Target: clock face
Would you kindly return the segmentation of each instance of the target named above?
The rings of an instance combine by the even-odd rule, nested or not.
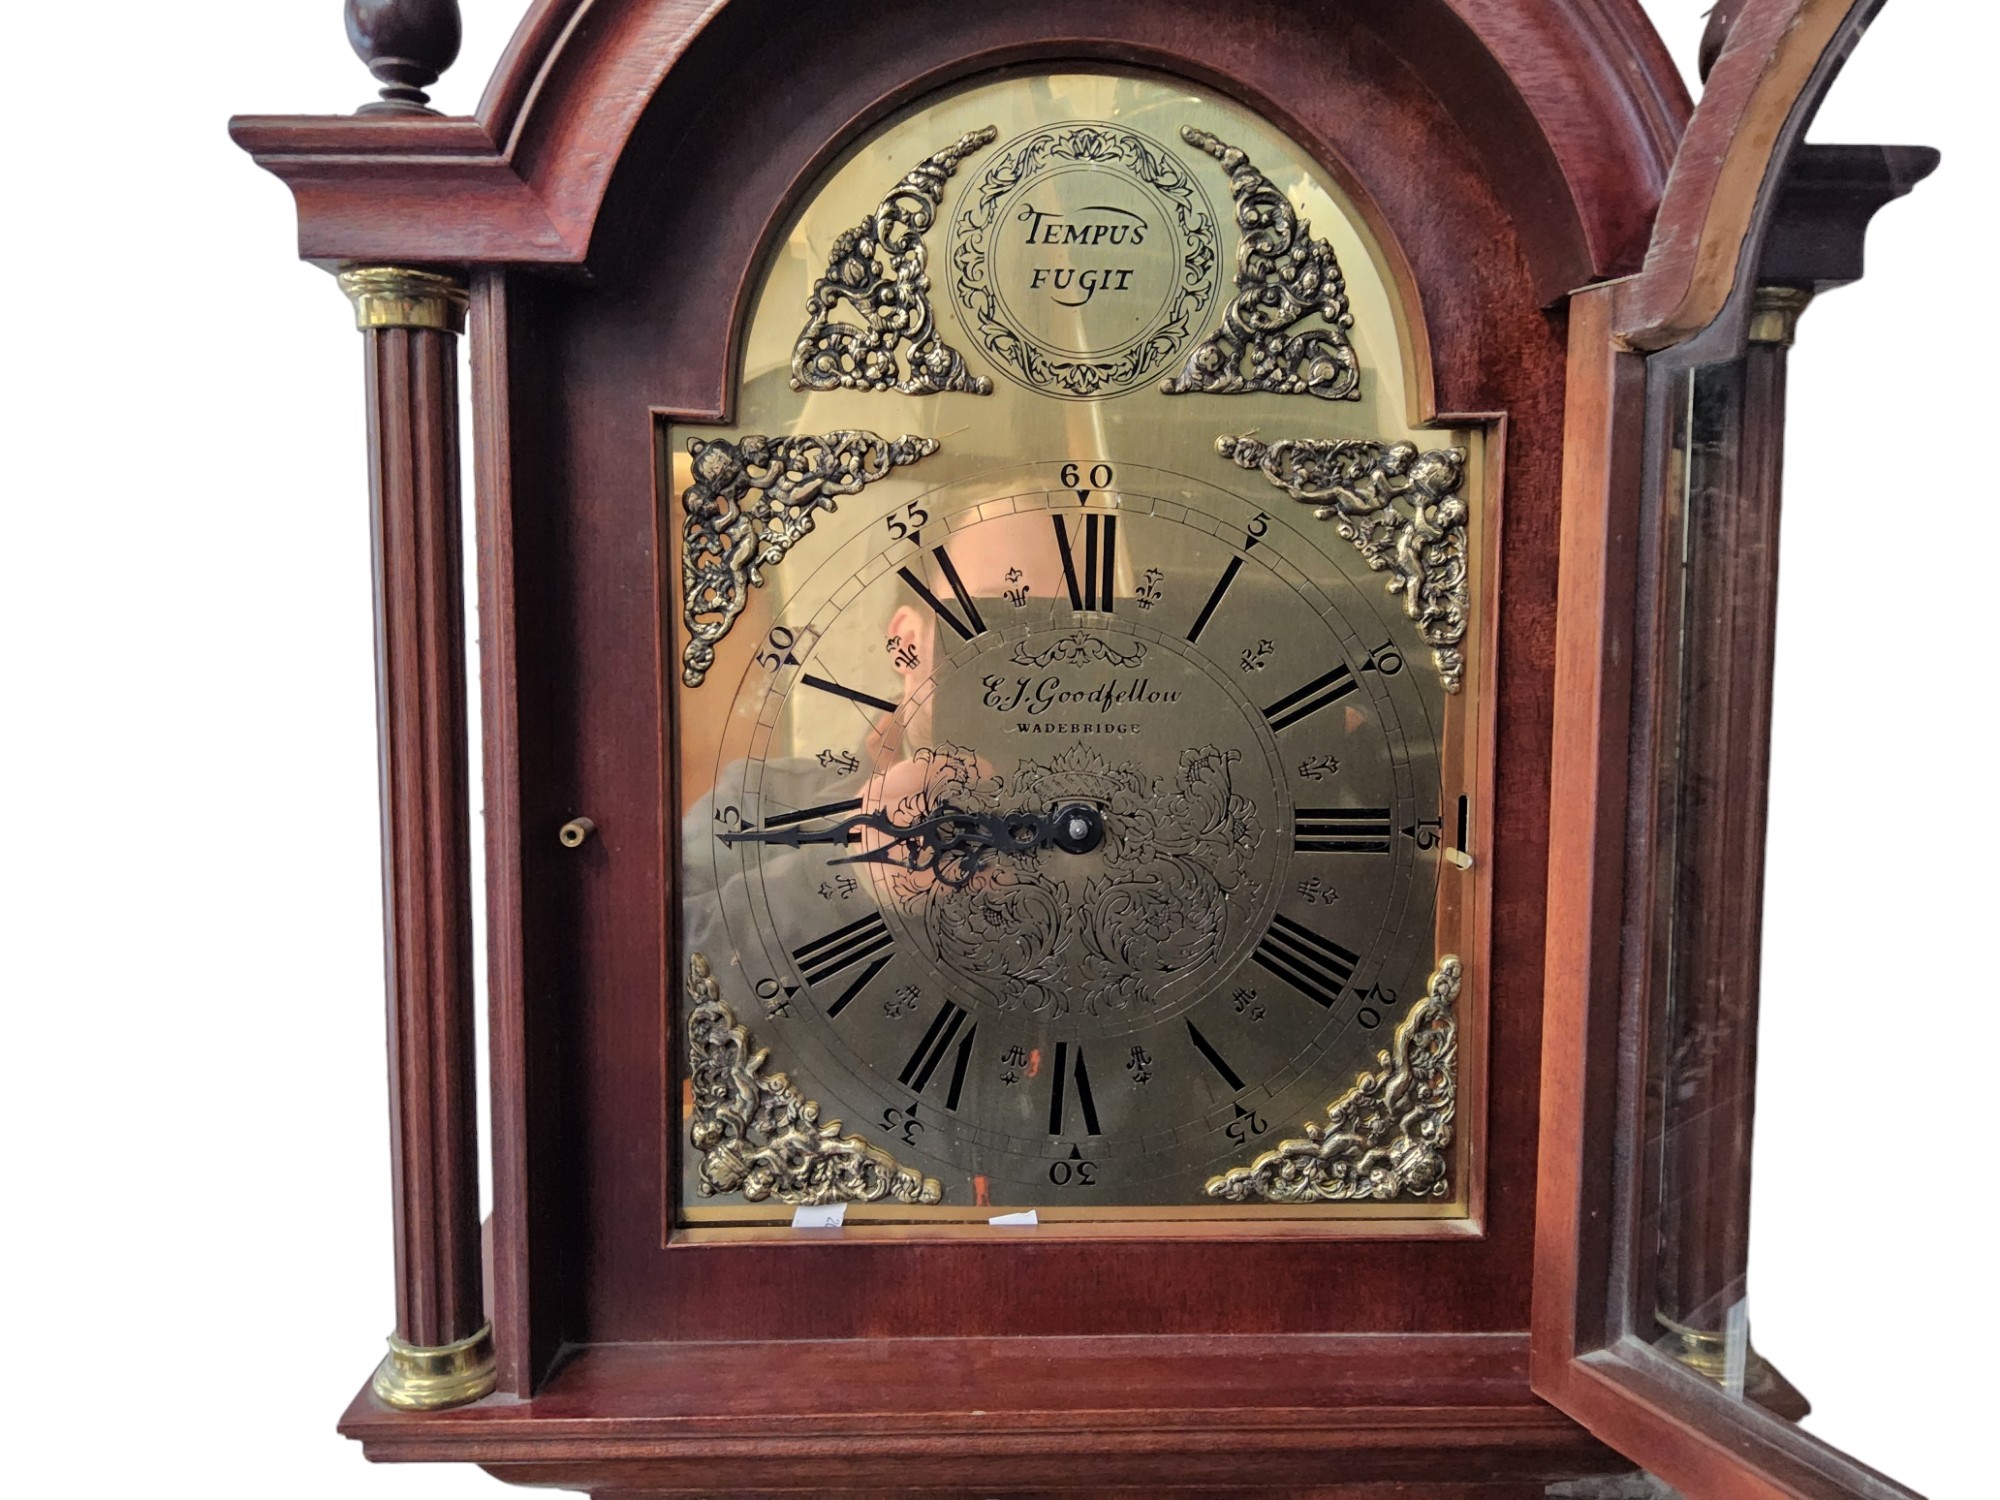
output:
[[[1416,429],[1407,416],[1396,300],[1359,218],[1297,146],[1237,105],[1147,76],[1069,74],[988,82],[921,105],[877,131],[808,193],[754,293],[731,424],[661,421],[663,501],[678,548],[679,929],[689,971],[676,1027],[690,1080],[678,1114],[681,1221],[788,1222],[795,1204],[846,1202],[850,1219],[975,1219],[1034,1207],[1042,1217],[1462,1216],[1469,1184],[1457,1095],[1473,1057],[1462,999],[1478,885],[1473,737],[1479,679],[1480,433]]]

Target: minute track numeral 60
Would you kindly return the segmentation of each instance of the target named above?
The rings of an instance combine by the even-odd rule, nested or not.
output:
[[[1101,462],[1092,464],[1087,467],[1077,462],[1064,463],[1059,472],[1059,481],[1065,487],[1073,490],[1082,489],[1096,490],[1109,488],[1114,482],[1114,470],[1110,464]]]

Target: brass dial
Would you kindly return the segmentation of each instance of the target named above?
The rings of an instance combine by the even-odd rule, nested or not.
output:
[[[1237,107],[1139,76],[1069,75],[982,85],[917,108],[850,155],[808,200],[754,299],[739,406],[730,429],[661,424],[682,551],[679,930],[707,1002],[689,1002],[690,1070],[680,1208],[684,1219],[784,1219],[795,1202],[854,1199],[856,1217],[1124,1216],[1464,1210],[1448,1093],[1457,1033],[1416,1024],[1447,955],[1461,953],[1473,873],[1470,756],[1479,435],[1415,432],[1406,417],[1393,303],[1373,245],[1294,145]],[[1362,1140],[1354,1150],[1323,1144],[1330,1105]]]

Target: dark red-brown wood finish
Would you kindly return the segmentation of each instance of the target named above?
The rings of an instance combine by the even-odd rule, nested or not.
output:
[[[1551,822],[1551,887],[1532,1359],[1535,1389],[1686,1494],[1764,1500],[1909,1494],[1763,1410],[1795,1415],[1800,1399],[1778,1379],[1739,1402],[1655,1350],[1662,1315],[1715,1335],[1745,1273],[1785,352],[1749,325],[1760,287],[1820,291],[1856,277],[1868,217],[1934,167],[1937,154],[1917,148],[1801,147],[1807,123],[1880,0],[1744,0],[1711,30],[1712,73],[1671,179],[1642,275],[1573,297]],[[1691,371],[1721,363],[1731,427],[1686,495],[1687,515],[1714,531],[1685,543],[1669,453]],[[1675,1059],[1699,1055],[1700,1069],[1675,1071]]]
[[[1639,270],[1689,107],[1673,69],[1631,0],[1375,0],[1312,8],[1270,0],[1012,0],[963,11],[903,0],[831,11],[767,1],[550,0],[525,21],[475,119],[237,120],[236,138],[295,189],[307,258],[471,268],[495,1089],[491,1298],[505,1399],[430,1416],[389,1413],[364,1393],[343,1423],[378,1458],[475,1460],[508,1477],[619,1494],[821,1492],[1419,1494],[1478,1480],[1520,1487],[1623,1463],[1530,1391],[1528,1330],[1564,1297],[1576,1322],[1578,1255],[1601,1231],[1577,1176],[1606,1168],[1592,1155],[1538,1184],[1537,1141],[1547,1102],[1541,1097],[1545,932],[1573,965],[1616,934],[1618,894],[1589,884],[1616,852],[1622,825],[1570,829],[1561,872],[1582,927],[1548,923],[1550,763],[1557,682],[1577,688],[1578,734],[1618,735],[1630,686],[1580,671],[1617,645],[1628,530],[1602,498],[1636,494],[1639,360],[1615,347],[1635,303],[1572,288]],[[997,70],[1080,63],[1183,75],[1265,112],[1349,188],[1416,294],[1426,412],[1504,420],[1497,722],[1486,1196],[1477,1232],[1446,1241],[1183,1233],[1120,1239],[1045,1228],[1029,1240],[878,1229],[791,1243],[697,1242],[667,1234],[678,1068],[669,761],[681,696],[668,647],[670,503],[656,487],[653,413],[724,417],[747,287],[797,195],[862,130],[930,90]],[[1700,308],[1700,236],[1656,250],[1650,329]],[[1558,678],[1557,530],[1603,568],[1564,583],[1602,629],[1564,638],[1576,666]],[[1604,742],[1574,799],[1624,798],[1619,744]],[[1570,1272],[1535,1260],[1538,1185],[1545,1234],[1570,1234]],[[583,813],[598,833],[573,851],[555,833]],[[1686,187],[1699,219],[1729,184]],[[1543,1391],[1568,1398],[1578,1382],[1547,1364]],[[1588,1009],[1557,1019],[1594,1037]]]
[[[467,740],[457,433],[456,338],[440,329],[389,328],[364,333],[371,469],[390,1067],[398,1338],[425,1348],[441,1347],[473,1336],[485,1322],[480,1280]]]

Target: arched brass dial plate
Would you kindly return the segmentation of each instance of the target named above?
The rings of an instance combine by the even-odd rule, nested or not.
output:
[[[1414,422],[1404,305],[1358,212],[1299,146],[1240,106],[1163,78],[1109,73],[1004,78],[929,100],[880,127],[825,175],[776,244],[753,295],[730,424],[659,420],[663,515],[676,545],[678,923],[687,982],[673,1033],[691,1078],[677,1109],[680,1222],[785,1223],[797,1203],[846,1201],[855,1220],[973,1220],[1032,1207],[1045,1219],[1463,1219],[1476,1160],[1462,1103],[1480,1058],[1479,827],[1487,434]]]

